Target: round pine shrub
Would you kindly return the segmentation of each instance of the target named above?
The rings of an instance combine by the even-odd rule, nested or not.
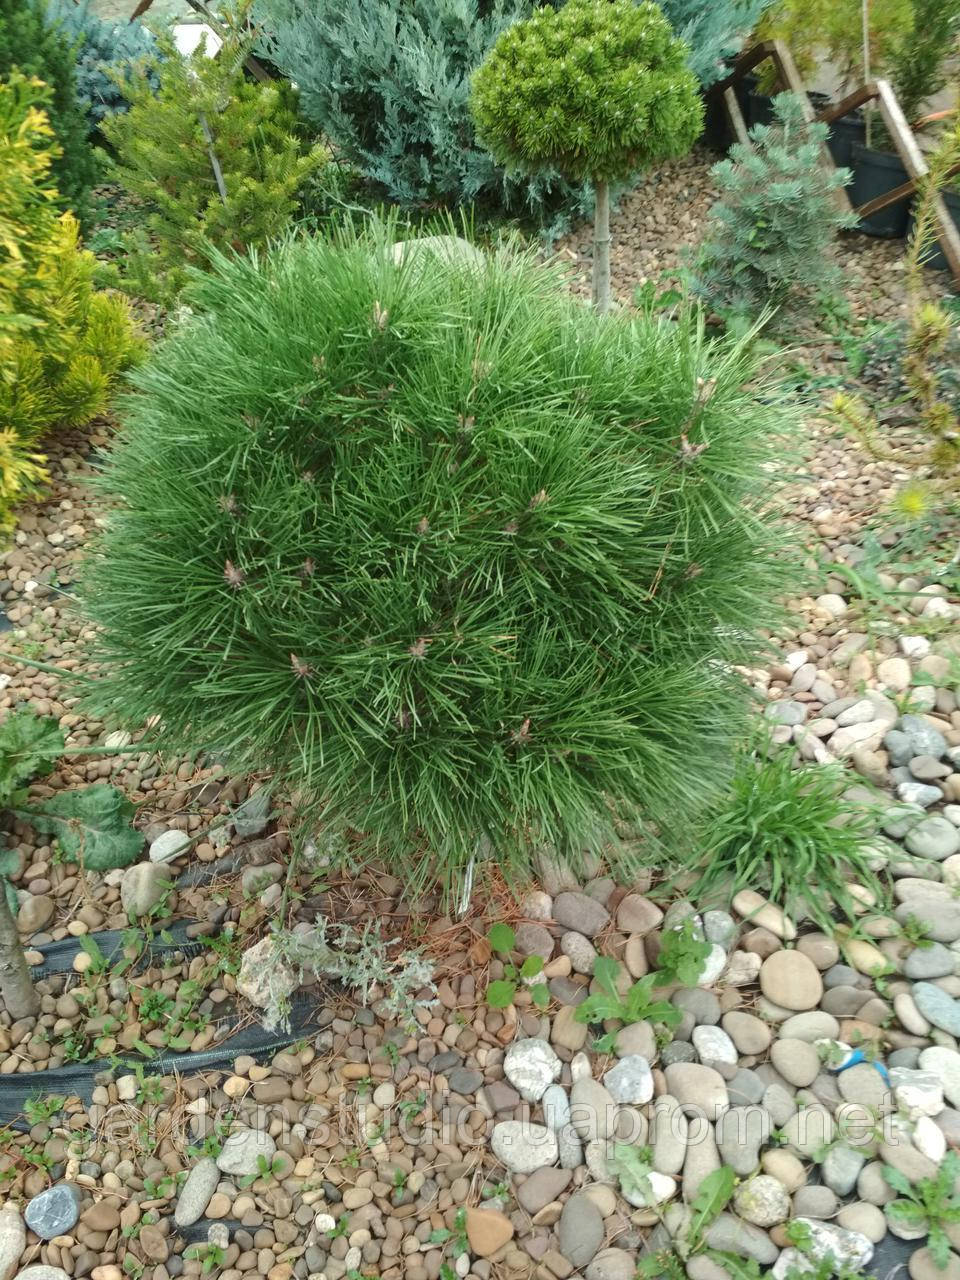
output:
[[[602,319],[569,296],[559,275],[521,258],[473,259],[390,252],[390,227],[309,241],[285,242],[268,259],[219,258],[189,296],[194,312],[138,372],[102,483],[113,504],[110,523],[85,575],[86,609],[100,630],[95,706],[112,720],[135,725],[156,714],[163,749],[217,751],[232,770],[267,769],[396,861],[409,880],[456,873],[487,838],[508,870],[525,870],[530,849],[551,843],[577,863],[583,850],[604,847],[624,821],[675,832],[727,775],[732,743],[743,731],[748,698],[733,665],[752,662],[783,576],[771,500],[774,449],[790,416],[744,344],[708,342],[698,320]],[[626,841],[610,857],[627,871],[638,845]]]

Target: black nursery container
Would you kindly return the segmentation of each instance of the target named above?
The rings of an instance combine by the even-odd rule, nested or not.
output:
[[[937,270],[949,270],[949,264],[937,239],[922,259],[925,266]],[[955,225],[960,233],[960,192],[950,191],[942,191],[942,198]],[[908,221],[907,233],[912,235],[914,223],[912,211]]]
[[[899,156],[895,152],[876,151],[854,141],[851,150],[851,166],[853,170],[853,181],[848,190],[851,203],[855,209],[907,182],[908,175]],[[858,228],[867,235],[883,238],[901,238],[906,234],[910,205],[910,195],[861,220]]]
[[[830,132],[827,144],[835,164],[839,167],[853,168],[853,148],[855,144],[865,145],[866,137],[865,123],[861,112],[857,111],[843,116],[831,123],[829,127]]]

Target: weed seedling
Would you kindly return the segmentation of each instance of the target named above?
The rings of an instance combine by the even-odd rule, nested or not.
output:
[[[525,980],[536,978],[542,974],[544,962],[540,955],[528,955],[518,967],[511,958],[516,942],[515,931],[508,925],[501,922],[492,926],[488,934],[489,945],[503,960],[504,978],[489,983],[486,993],[486,1001],[491,1008],[505,1008],[512,1004],[519,986],[525,985]],[[550,1000],[549,990],[544,980],[529,986],[531,997],[538,1008],[546,1008]]]
[[[598,956],[594,968],[594,977],[601,990],[585,1000],[576,1008],[575,1021],[586,1023],[601,1022],[609,1018],[628,1024],[645,1020],[672,1028],[681,1021],[681,1011],[665,1000],[653,1000],[652,993],[655,987],[664,984],[659,973],[649,974],[635,982],[625,995],[621,995],[616,985],[620,967],[616,960],[607,956]]]
[[[947,1227],[960,1223],[960,1197],[954,1191],[955,1182],[960,1171],[960,1157],[953,1150],[944,1157],[936,1176],[911,1183],[902,1172],[889,1166],[884,1167],[884,1175],[893,1189],[899,1193],[898,1198],[887,1206],[885,1212],[905,1228],[919,1231],[926,1229],[928,1234],[927,1245],[938,1268],[946,1268],[950,1259],[951,1243],[946,1231]]]
[[[657,965],[661,981],[658,985],[666,985],[677,982],[686,987],[696,986],[704,969],[706,961],[712,950],[710,943],[705,940],[693,917],[688,915],[678,926],[663,931]]]
[[[24,1116],[31,1126],[47,1123],[54,1115],[61,1111],[66,1100],[64,1096],[54,1095],[44,1096],[41,1092],[25,1101],[23,1109]]]

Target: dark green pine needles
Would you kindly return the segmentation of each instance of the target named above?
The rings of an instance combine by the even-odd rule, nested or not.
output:
[[[731,740],[741,733],[747,697],[730,664],[751,661],[778,582],[778,531],[768,511],[776,471],[765,467],[784,424],[784,404],[771,388],[742,390],[757,371],[745,344],[710,345],[697,323],[598,318],[566,293],[557,276],[522,259],[452,267],[417,255],[396,266],[383,227],[363,238],[289,242],[265,262],[218,259],[213,275],[195,285],[195,315],[162,344],[136,381],[103,483],[116,505],[85,584],[86,609],[101,628],[98,709],[130,725],[159,714],[161,743],[172,751],[217,750],[233,770],[269,768],[398,861],[408,879],[456,873],[486,835],[509,872],[523,870],[530,847],[548,841],[574,857],[611,839],[618,818],[686,837],[685,823],[728,770]]]

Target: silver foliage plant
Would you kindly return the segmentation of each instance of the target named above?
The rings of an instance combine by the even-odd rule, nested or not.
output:
[[[297,986],[314,974],[337,979],[357,994],[364,1007],[376,1002],[382,1015],[409,1030],[417,1026],[415,1011],[417,1007],[433,1007],[437,992],[432,964],[419,952],[412,948],[391,954],[401,943],[401,939],[384,939],[376,923],[368,920],[360,932],[348,924],[331,922],[324,917],[317,917],[315,924],[304,931],[279,929],[272,936],[275,944],[268,963],[272,976],[264,976],[264,984],[270,997],[263,1014],[263,1024],[269,1030],[289,1027],[291,981]]]

